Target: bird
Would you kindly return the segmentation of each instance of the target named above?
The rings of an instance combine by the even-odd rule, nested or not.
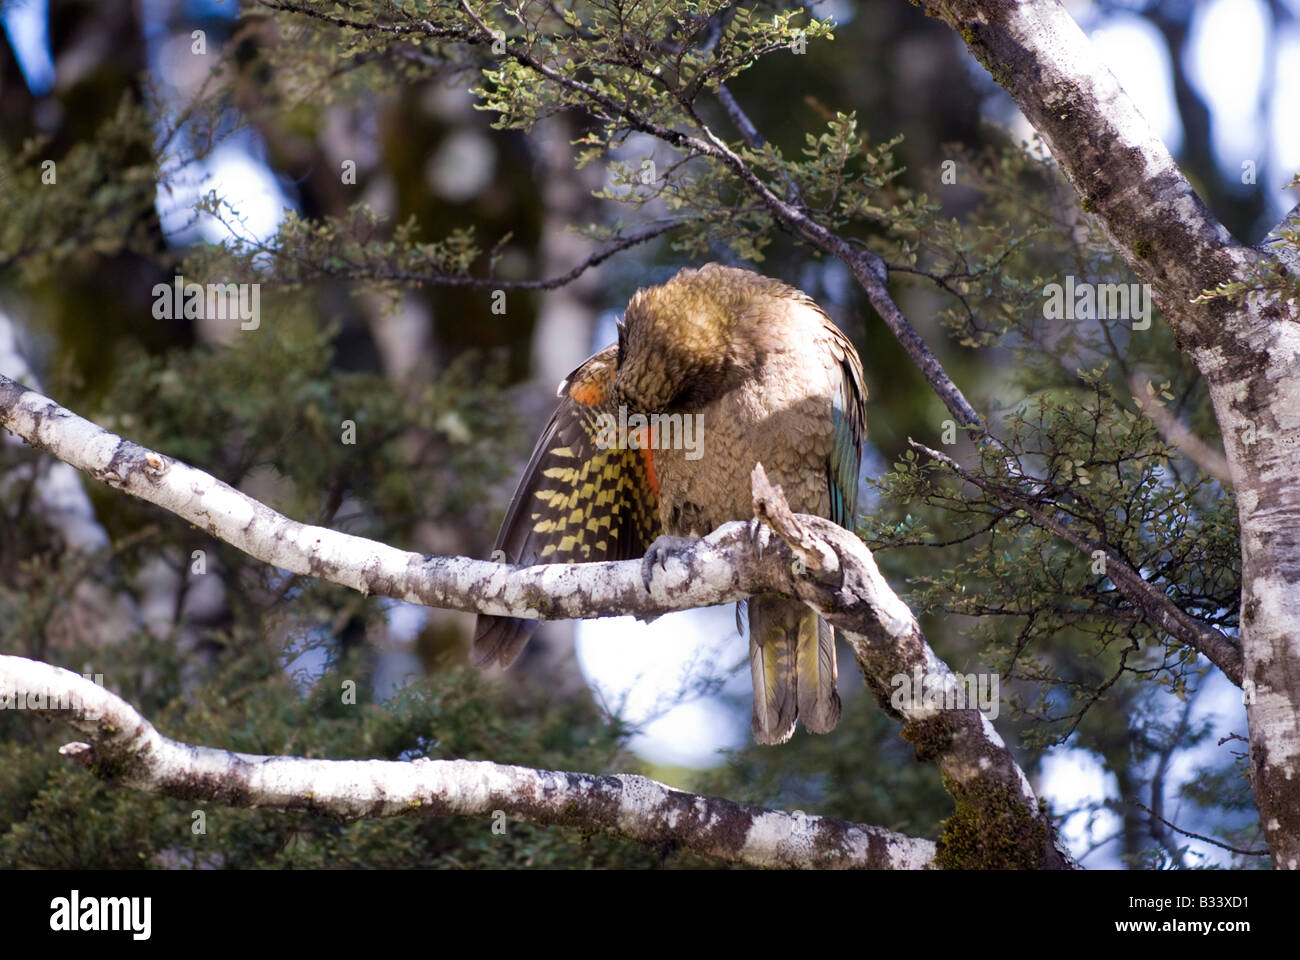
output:
[[[793,511],[826,517],[852,531],[855,527],[859,468],[866,428],[866,391],[861,360],[851,340],[811,298],[784,282],[747,269],[709,263],[697,269],[684,268],[662,285],[640,289],[633,295],[618,326],[618,341],[593,355],[560,383],[559,404],[535,446],[495,540],[493,556],[515,565],[642,559],[645,583],[673,550],[729,521],[754,519],[749,475],[757,462],[782,489]],[[795,598],[764,593],[746,601],[753,699],[752,732],[759,744],[780,744],[790,739],[798,719],[811,733],[829,733],[841,718],[833,627]],[[537,621],[480,614],[471,645],[472,664],[508,667],[519,656]]]

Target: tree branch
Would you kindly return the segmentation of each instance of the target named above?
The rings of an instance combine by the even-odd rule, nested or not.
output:
[[[952,458],[908,438],[911,447],[952,470],[955,474],[1001,501],[1015,506],[1031,516],[1037,524],[1089,555],[1100,550],[1105,556],[1105,574],[1120,591],[1142,614],[1143,618],[1180,642],[1196,650],[1221,669],[1234,684],[1241,687],[1243,674],[1242,652],[1226,635],[1188,614],[1125,562],[1112,550],[1082,534],[1044,509],[1040,503],[963,469]]]
[[[1280,264],[1294,270],[1296,260],[1285,247],[1261,250],[1242,245],[1211,215],[1059,0],[922,0],[927,11],[948,21],[1047,141],[1058,164],[1131,269],[1149,285],[1174,334],[1176,346],[1193,361],[1207,383],[1234,484],[1242,558],[1240,647],[1167,609],[1162,629],[1206,655],[1242,686],[1250,729],[1249,774],[1268,845],[1279,868],[1300,869],[1300,779],[1294,775],[1300,744],[1300,609],[1296,598],[1300,580],[1300,444],[1295,443],[1300,382],[1300,318],[1293,300],[1275,296],[1199,298],[1198,292],[1253,280]],[[1113,566],[1113,580],[1131,599],[1146,594],[1155,614],[1164,606],[1159,592],[1137,578],[1125,589],[1130,572]]]
[[[657,224],[635,234],[614,238],[567,271],[543,279],[513,280],[496,277],[490,269],[488,276],[475,276],[469,273],[426,272],[412,269],[370,268],[368,264],[339,266],[323,263],[313,263],[296,257],[293,262],[300,272],[295,280],[318,277],[342,278],[350,280],[401,281],[415,285],[426,284],[437,287],[516,291],[552,291],[568,285],[589,271],[621,252],[659,237],[689,224],[689,219],[681,218]],[[275,257],[282,255],[283,250],[277,245],[242,235],[240,239],[252,253],[260,253]]]
[[[1300,251],[1293,246],[1283,243],[1283,232],[1289,230],[1300,230],[1300,204],[1296,204],[1288,213],[1260,242],[1259,249],[1267,254],[1276,258],[1292,271],[1300,271]]]
[[[908,725],[903,735],[916,746],[919,759],[937,762],[959,807],[962,843],[958,854],[940,847],[940,862],[952,865],[1075,867],[1025,776],[987,718],[976,709],[942,709],[920,696],[894,701],[895,678],[921,675],[928,690],[959,691],[959,681],[929,647],[914,616],[882,577],[868,549],[855,535],[825,518],[791,514],[780,490],[769,485],[759,466],[754,474],[755,506],[792,547],[764,551],[743,522],[728,523],[669,559],[646,590],[639,561],[548,565],[520,568],[463,558],[425,557],[370,540],[292,521],[206,473],[125,440],[0,375],[0,425],[107,484],[162,507],[264,562],[360,590],[426,605],[525,618],[578,618],[626,614],[648,617],[672,611],[738,600],[765,591],[797,596],[843,632],[883,710]]]
[[[101,778],[136,789],[190,801],[308,813],[348,820],[402,816],[499,816],[530,823],[605,830],[661,848],[672,848],[759,867],[921,869],[934,867],[935,843],[880,828],[832,818],[772,811],[679,791],[639,775],[599,776],[462,760],[342,761],[251,755],[185,744],[164,737],[130,705],[106,689],[65,669],[18,657],[0,655],[0,703],[67,722],[92,740],[65,744],[59,752]]]
[[[7,463],[0,481],[6,487],[16,482],[31,483],[34,494],[25,506],[53,532],[67,551],[89,555],[108,550],[111,538],[98,519],[77,470],[65,462],[42,458],[36,462]],[[78,577],[70,596],[62,598],[46,628],[56,635],[67,630],[104,643],[115,643],[124,635],[143,626],[145,622],[140,606],[129,590],[114,591],[94,576]],[[35,374],[24,355],[19,327],[4,310],[0,308],[0,376],[35,380]],[[0,440],[0,449],[21,446],[23,441],[6,433]]]
[[[1250,856],[1271,856],[1271,852],[1267,849],[1260,850],[1237,847],[1209,837],[1191,832],[1179,827],[1165,819],[1146,806],[1135,800],[1129,802],[1146,812],[1165,826],[1185,836],[1238,854]]]
[[[67,464],[55,461],[49,465],[36,488],[36,504],[43,519],[61,538],[66,546],[74,550],[96,550],[109,545],[109,537],[96,518],[94,510],[75,470]],[[4,310],[0,308],[0,375],[35,382],[35,377],[20,346],[18,327]],[[17,438],[4,437],[4,445],[19,445]]]
[[[1116,80],[1097,51],[1058,0],[922,0],[926,11],[950,24],[1049,144],[1055,160],[1135,275],[1152,285],[1158,304],[1182,340],[1202,343],[1228,335],[1210,310],[1190,306],[1188,291],[1199,291],[1229,280],[1261,255],[1237,243],[1199,199],[1165,147]]]
[[[1141,379],[1136,374],[1129,380],[1134,399],[1141,411],[1155,423],[1161,434],[1199,467],[1226,487],[1232,487],[1232,482],[1227,461],[1223,455],[1210,447],[1185,426],[1168,410],[1157,401],[1149,381]]]

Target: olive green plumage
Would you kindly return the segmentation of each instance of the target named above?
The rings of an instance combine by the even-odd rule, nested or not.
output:
[[[591,357],[560,385],[561,404],[539,441],[508,510],[496,546],[513,563],[613,560],[641,557],[659,535],[703,536],[724,522],[753,517],[749,475],[759,461],[796,511],[823,516],[854,528],[858,469],[865,428],[865,397],[860,360],[850,341],[806,295],[783,283],[746,270],[710,264],[698,270],[683,270],[663,285],[638,291],[629,303],[618,343]],[[754,701],[753,731],[759,743],[779,743],[789,738],[798,717],[811,732],[829,732],[840,718],[832,628],[802,603],[776,596],[760,596],[748,601]],[[477,665],[510,665],[535,626],[531,621],[480,616],[472,657]],[[612,442],[601,428],[620,416],[635,423],[635,414],[691,417],[693,433],[660,434],[658,448]]]

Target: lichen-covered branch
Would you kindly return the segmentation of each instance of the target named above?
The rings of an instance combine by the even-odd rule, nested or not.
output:
[[[161,735],[146,718],[113,693],[65,669],[19,657],[0,655],[0,703],[67,722],[91,741],[66,743],[59,751],[97,776],[136,789],[194,802],[302,812],[348,820],[401,816],[473,816],[610,831],[652,845],[760,867],[920,869],[934,867],[935,843],[880,828],[832,818],[772,811],[679,791],[642,776],[558,772],[467,760],[343,761],[250,755],[177,742]]]
[[[890,692],[894,681],[918,671],[935,690],[956,690],[959,680],[929,646],[914,615],[887,584],[865,547],[859,555],[841,550],[837,525],[824,518],[792,514],[779,487],[771,487],[760,464],[752,475],[755,511],[789,547],[808,576],[796,579],[794,594],[817,608],[849,641],[866,681],[884,710],[906,724],[902,735],[915,746],[918,759],[936,762],[958,809],[946,823],[938,848],[939,863],[946,867],[1077,868],[1077,864],[1061,842],[1026,777],[985,715],[974,709],[937,709],[902,698],[896,710]],[[834,605],[828,606],[820,596],[820,584],[837,583]]]
[[[619,614],[651,617],[667,612],[738,600],[759,589],[790,589],[791,571],[778,554],[761,557],[750,547],[746,527],[741,522],[725,525],[684,553],[675,556],[646,592],[638,562],[545,565],[522,568],[461,557],[430,557],[290,519],[205,472],[120,437],[0,375],[0,426],[100,481],[167,510],[263,562],[291,572],[325,579],[364,592],[431,606],[532,619],[582,618]],[[848,550],[859,540],[842,530],[841,545]]]
[[[1296,204],[1287,214],[1260,242],[1259,249],[1269,255],[1273,256],[1293,272],[1300,272],[1300,249],[1293,243],[1286,243],[1285,233],[1300,231],[1300,204]]]
[[[6,378],[0,376],[0,425],[108,484],[168,510],[266,563],[361,590],[427,605],[528,618],[575,618],[631,614],[645,616],[737,600],[765,590],[796,595],[841,629],[854,649],[868,684],[886,710],[908,725],[903,734],[916,745],[920,759],[937,761],[959,806],[940,845],[940,863],[965,866],[1074,866],[1019,766],[987,719],[976,709],[939,709],[917,700],[891,706],[892,678],[920,673],[936,689],[956,688],[956,677],[931,651],[914,616],[881,575],[869,551],[855,535],[827,519],[791,514],[782,494],[756,468],[753,482],[756,508],[791,546],[764,550],[744,522],[730,522],[671,558],[645,588],[639,561],[518,567],[461,558],[424,557],[359,537],[293,521],[204,472],[123,439]]]

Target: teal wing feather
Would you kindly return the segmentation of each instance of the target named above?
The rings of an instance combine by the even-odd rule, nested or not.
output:
[[[828,479],[832,520],[849,530],[855,530],[859,470],[866,431],[866,390],[860,358],[848,337],[828,319],[827,324],[833,331],[831,348],[839,364],[841,377],[832,402],[833,443],[828,465]]]

